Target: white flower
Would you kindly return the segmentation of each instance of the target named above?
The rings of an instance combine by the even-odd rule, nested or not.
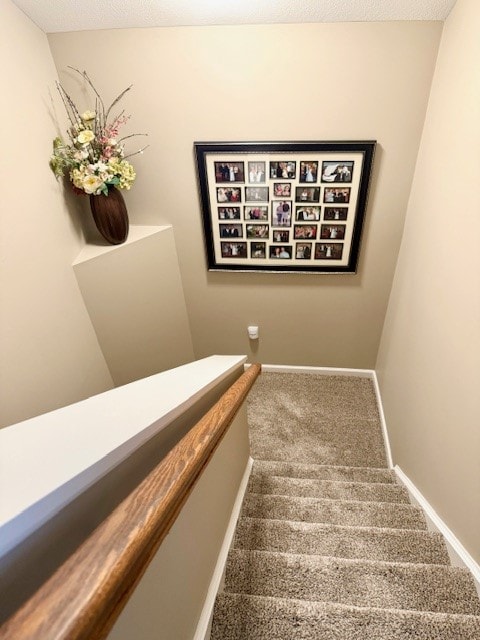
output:
[[[96,116],[96,114],[95,112],[90,110],[86,110],[81,116],[81,118],[84,122],[88,122],[94,120]]]
[[[81,131],[77,137],[77,141],[81,144],[87,144],[91,142],[94,138],[94,134],[91,130],[87,129],[88,130]]]
[[[88,152],[84,150],[76,150],[73,156],[75,160],[80,161],[85,160],[88,156]]]
[[[84,177],[82,181],[82,187],[86,194],[93,194],[99,190],[103,183],[103,181],[99,176],[89,174]]]
[[[114,138],[109,138],[107,141],[108,146],[109,146],[113,147],[117,145],[117,140]]]
[[[90,165],[91,170],[98,174],[99,173],[104,172],[108,170],[108,165],[103,162],[99,161],[93,165]]]

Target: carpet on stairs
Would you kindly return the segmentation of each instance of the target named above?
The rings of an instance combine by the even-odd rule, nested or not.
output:
[[[369,378],[302,374],[262,373],[247,402],[253,467],[226,567],[224,586],[216,599],[210,640],[480,640],[480,604],[472,576],[465,570],[450,566],[445,542],[439,534],[428,531],[423,511],[409,503],[407,491],[396,483],[394,474],[388,469],[374,389]]]

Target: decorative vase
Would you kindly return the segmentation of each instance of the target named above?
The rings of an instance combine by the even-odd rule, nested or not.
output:
[[[128,237],[129,225],[128,214],[123,196],[120,190],[110,186],[107,196],[103,194],[97,195],[90,195],[90,206],[95,224],[98,230],[108,243],[115,245],[124,243]]]

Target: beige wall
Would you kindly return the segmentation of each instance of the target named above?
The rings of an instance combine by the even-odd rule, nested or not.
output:
[[[478,241],[480,237],[479,143],[480,133],[480,6],[477,0],[459,0],[445,24],[407,217],[403,241],[377,363],[380,384],[395,461],[413,481],[478,562],[480,558],[480,424],[480,254]]]
[[[2,97],[0,101],[0,119],[2,123],[2,155],[0,202],[0,426],[4,426],[78,400],[111,387],[112,382],[89,318],[82,301],[71,265],[81,246],[81,231],[73,204],[73,218],[67,210],[61,188],[55,181],[48,167],[52,139],[57,134],[52,119],[49,91],[54,85],[56,73],[46,36],[37,28],[8,0],[0,0],[0,67],[2,82]]]
[[[191,640],[194,636],[227,530],[236,499],[248,463],[249,451],[247,413],[245,403],[235,417],[227,432],[189,496],[169,533],[161,545],[108,636],[109,640],[131,640],[136,637],[145,640]]]
[[[132,222],[142,224],[171,223],[174,228],[196,358],[216,353],[247,353],[253,359],[271,363],[358,367],[374,366],[399,245],[442,23],[370,23],[140,29],[54,34],[48,39],[63,84],[78,96],[78,84],[67,70],[68,64],[88,71],[108,101],[129,83],[135,84],[122,105],[133,115],[129,131],[149,132],[150,149],[136,160],[137,184],[126,196]],[[322,140],[377,139],[379,143],[358,275],[326,276],[207,273],[206,269],[193,155],[193,141],[276,140]],[[253,352],[245,328],[252,323],[260,325],[261,339]]]
[[[154,227],[130,226],[129,236],[126,242],[117,247],[99,248],[87,245],[74,266],[76,277],[115,386],[119,386],[189,362],[194,361],[193,349],[172,226]]]

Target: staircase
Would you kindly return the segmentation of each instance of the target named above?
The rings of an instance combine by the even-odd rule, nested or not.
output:
[[[422,511],[411,505],[406,490],[397,484],[389,469],[322,465],[276,460],[255,460],[232,548],[227,563],[224,589],[217,597],[212,626],[211,640],[440,640],[480,640],[480,605],[473,579],[467,570],[451,567],[445,544],[440,534],[428,532]]]
[[[388,469],[375,394],[371,380],[360,377],[263,372],[253,388],[248,403],[250,436],[253,468],[227,564],[223,590],[217,595],[210,640],[480,640],[480,605],[473,579],[467,570],[451,567],[442,535],[428,532],[423,512],[410,504],[406,490],[396,483],[394,474]]]

